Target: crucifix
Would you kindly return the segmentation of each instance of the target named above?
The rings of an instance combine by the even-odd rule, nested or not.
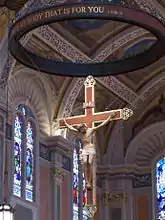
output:
[[[95,84],[96,82],[92,76],[88,76],[85,81],[84,86],[85,84],[85,101],[83,104],[83,108],[86,110],[84,115],[70,117],[63,119],[58,119],[58,128],[67,128],[78,133],[82,141],[83,149],[81,150],[80,157],[82,161],[83,165],[83,170],[85,178],[87,199],[86,200],[86,209],[88,209],[88,213],[93,217],[91,213],[96,213],[96,152],[94,140],[94,137],[97,129],[107,124],[111,121],[123,119],[123,120],[127,120],[132,116],[133,112],[131,109],[126,108],[109,111],[101,112],[95,112]],[[101,123],[97,126],[95,126],[95,123]]]

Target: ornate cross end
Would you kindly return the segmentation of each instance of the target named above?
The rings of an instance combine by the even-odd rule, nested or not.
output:
[[[132,110],[127,108],[123,108],[122,111],[122,118],[123,120],[127,120],[133,115],[133,111]]]
[[[97,209],[96,205],[92,204],[90,205],[85,205],[84,209],[86,213],[89,218],[93,218],[97,210]]]
[[[89,75],[86,79],[84,83],[85,87],[87,87],[95,85],[96,82],[94,78],[92,77],[94,76]]]

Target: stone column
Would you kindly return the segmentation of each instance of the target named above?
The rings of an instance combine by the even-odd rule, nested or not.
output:
[[[152,211],[153,203],[153,196],[152,187],[153,186],[149,187],[148,192],[149,196],[148,194],[149,204],[149,218],[150,220],[154,220],[153,215],[153,209]]]
[[[122,220],[134,220],[135,206],[135,202],[133,190],[132,181],[133,180],[129,179],[127,180],[122,180],[122,187],[126,196],[125,199],[122,200]]]
[[[52,175],[54,182],[54,199],[55,211],[54,216],[56,220],[62,220],[61,216],[62,208],[62,196],[61,191],[62,193],[62,188],[61,186],[63,181],[64,175],[64,170],[63,172],[60,168],[56,167],[52,167],[51,169]]]
[[[51,137],[48,141],[47,139],[47,144],[50,150],[51,154],[51,171],[53,175],[53,181],[52,186],[54,193],[52,200],[53,202],[52,207],[51,207],[54,211],[54,220],[62,220],[62,217],[64,214],[66,219],[66,215],[68,220],[72,220],[73,218],[73,167],[72,163],[73,159],[73,154],[74,144],[68,140],[60,136],[54,136],[56,137]],[[61,212],[65,205],[67,206],[65,212]],[[65,199],[63,201],[65,189],[66,191]],[[67,189],[66,187],[67,184]],[[54,209],[55,206],[55,211]]]
[[[109,198],[108,200],[109,194],[109,182],[106,178],[104,181],[103,179],[103,198],[102,196],[103,200],[103,204],[102,209],[103,219],[106,220],[110,220],[109,209]]]

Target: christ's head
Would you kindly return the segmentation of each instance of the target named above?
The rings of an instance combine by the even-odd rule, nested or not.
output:
[[[77,126],[77,130],[82,133],[86,133],[86,132],[88,128],[85,123],[82,122],[81,124]]]

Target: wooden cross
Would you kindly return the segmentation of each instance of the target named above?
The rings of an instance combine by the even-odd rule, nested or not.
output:
[[[121,119],[126,120],[133,114],[132,110],[127,108],[114,110],[110,111],[100,112],[95,113],[95,89],[94,87],[96,82],[92,76],[88,76],[84,84],[85,86],[85,101],[83,104],[83,108],[85,109],[85,113],[86,114],[77,116],[65,118],[65,120],[61,119],[58,120],[58,128],[62,128],[66,127],[65,121],[66,123],[73,126],[78,125],[82,123],[85,123],[88,128],[94,128],[94,124],[97,123],[103,122],[111,116],[111,121],[114,120],[119,120]],[[93,165],[93,180],[92,182],[93,186],[92,190],[90,190],[86,189],[87,195],[86,199],[87,199],[86,205],[85,207],[87,211],[87,213],[91,213],[87,216],[91,217],[96,211],[96,159]]]
[[[130,109],[126,108],[114,110],[110,111],[100,112],[95,113],[95,87],[94,89],[95,82],[94,78],[92,76],[88,76],[84,84],[85,86],[85,101],[83,104],[83,108],[85,109],[85,113],[84,115],[69,117],[65,119],[68,124],[73,126],[81,123],[85,123],[86,124],[88,128],[93,128],[95,123],[104,122],[102,121],[106,120],[111,114],[112,118],[111,120],[121,120],[119,119],[127,120],[133,113],[134,112]],[[62,128],[66,127],[64,123],[63,119],[59,119],[58,122],[58,128]]]

